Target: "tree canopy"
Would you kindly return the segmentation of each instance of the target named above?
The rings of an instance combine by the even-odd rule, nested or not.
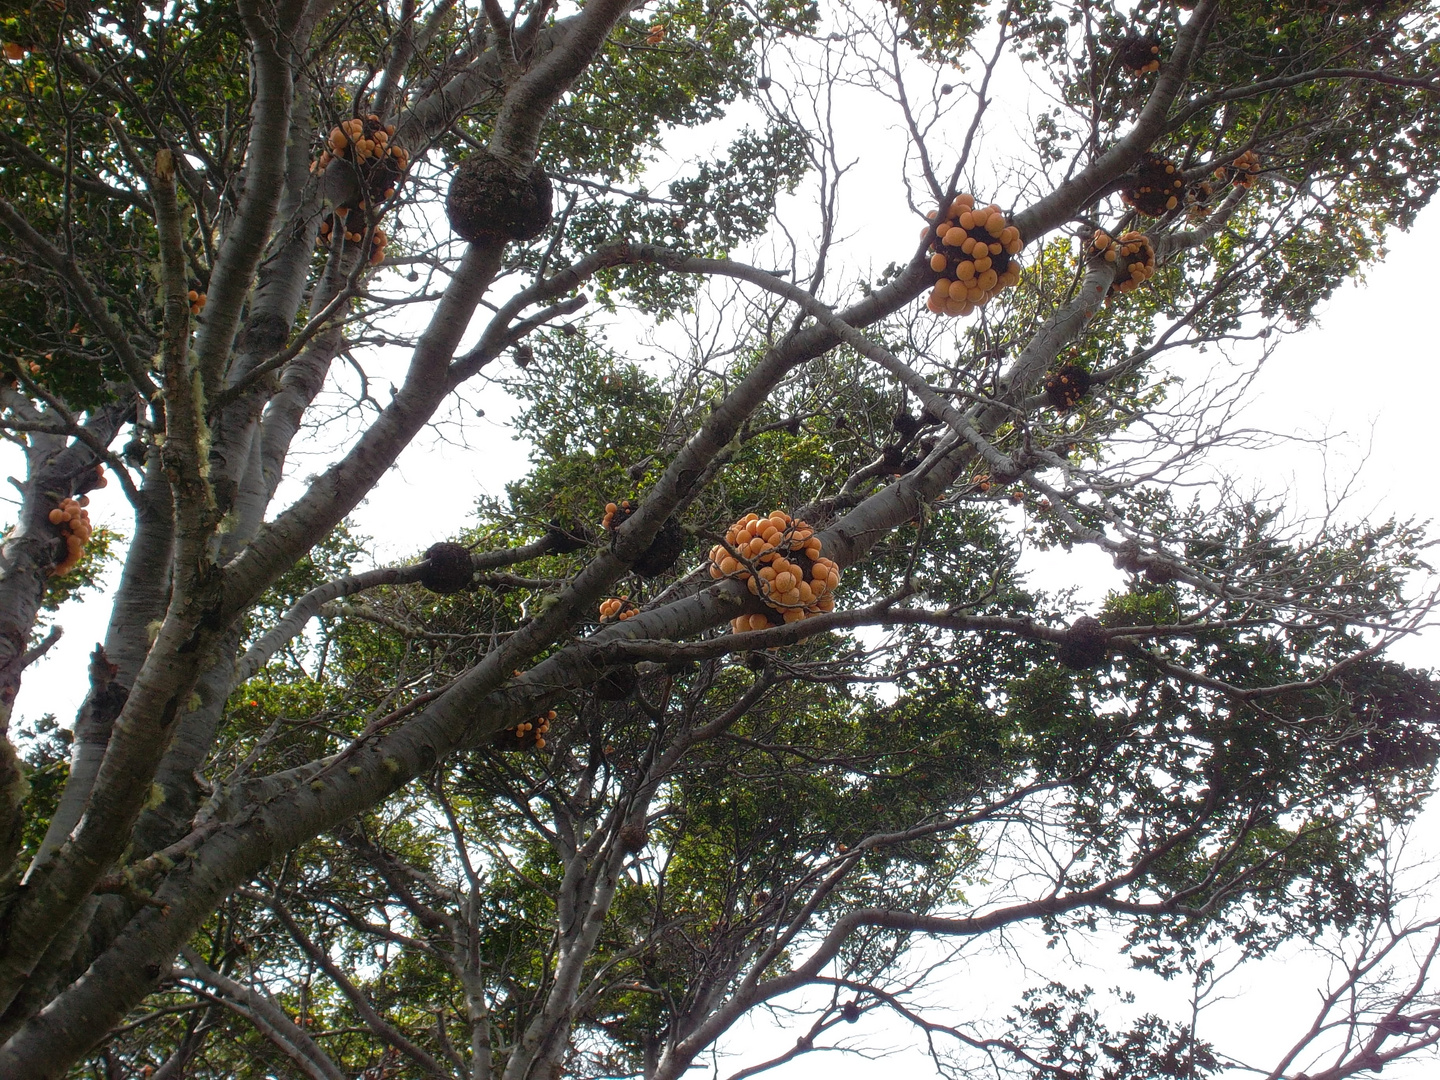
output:
[[[1425,803],[1440,754],[1440,682],[1384,655],[1432,611],[1424,528],[1411,520],[1306,518],[1241,486],[1190,482],[1209,449],[1231,440],[1235,400],[1275,335],[1297,330],[1426,206],[1440,183],[1440,9],[1409,0],[835,3],[238,0],[145,5],[52,0],[0,13],[1,430],[25,470],[0,569],[0,1076],[674,1078],[703,1066],[739,1080],[838,1045],[881,1014],[911,1028],[947,1076],[1200,1078],[1232,1064],[1191,1015],[1114,1019],[1082,987],[1039,981],[1000,1018],[942,1015],[923,992],[941,957],[1027,927],[1061,941],[1111,931],[1127,963],[1213,991],[1220,944],[1251,960],[1304,940],[1341,960],[1308,1034],[1260,1074],[1340,1080],[1440,1046],[1432,972],[1440,914],[1417,911],[1397,872],[1397,837]],[[348,518],[405,451],[488,395],[509,400],[530,465],[453,538],[375,567]],[[888,197],[914,217],[881,271],[846,260],[844,128],[862,122],[905,133]],[[74,725],[12,717],[15,697],[64,603],[111,604]],[[1097,605],[1032,582],[1032,552],[1061,568],[1076,548],[1105,553],[1122,582]],[[734,1035],[768,1010],[786,1010],[799,1037],[778,1056],[747,1054]],[[88,506],[100,487],[134,511],[126,537],[91,526]],[[321,428],[345,442],[319,474],[296,463]],[[112,551],[123,571],[105,598],[94,587]]]

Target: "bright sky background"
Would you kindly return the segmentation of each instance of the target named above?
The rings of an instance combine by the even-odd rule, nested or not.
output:
[[[1431,517],[1437,510],[1434,460],[1440,435],[1440,351],[1434,329],[1434,252],[1440,249],[1439,207],[1424,214],[1412,233],[1393,237],[1390,257],[1362,282],[1345,286],[1322,310],[1317,325],[1278,344],[1259,375],[1244,422],[1284,435],[1330,436],[1327,450],[1302,442],[1218,459],[1216,468],[1270,494],[1288,494],[1301,509],[1320,507],[1326,487],[1342,486],[1359,470],[1346,517]],[[376,564],[412,557],[466,524],[478,494],[502,495],[504,482],[523,472],[525,452],[503,423],[512,406],[499,388],[480,386],[467,390],[463,438],[454,426],[416,443],[351,519],[360,534],[371,536]],[[839,90],[841,160],[856,162],[841,200],[839,264],[876,269],[913,251],[915,220],[895,192],[906,139],[890,121],[866,112]],[[1112,950],[1076,941],[1051,951],[1032,939],[1022,953],[1035,970],[1026,970],[1013,958],[980,957],[954,966],[950,975],[929,985],[932,998],[956,1007],[959,1015],[1004,1014],[1023,988],[1053,976],[1098,989],[1123,984],[1137,993],[1136,1013],[1153,1009],[1177,1020],[1186,1016],[1185,988],[1115,969]],[[1229,994],[1201,1017],[1201,1033],[1229,1052],[1265,1065],[1309,1023],[1308,1008],[1325,969],[1290,955],[1236,978]],[[84,695],[84,657],[102,635],[108,605],[98,597],[58,613],[65,638],[27,674],[16,708],[22,718],[52,712],[68,724]],[[785,1076],[833,1080],[877,1074],[929,1076],[929,1064],[911,1049],[880,1063],[842,1055],[811,1055],[784,1070]],[[1037,580],[1083,581],[1096,599],[1121,579],[1106,556],[1083,550],[1037,569]],[[793,1042],[795,1032],[766,1020],[728,1041],[747,1050],[743,1064]],[[91,519],[127,534],[133,526],[117,485],[92,494]],[[856,1042],[875,1049],[915,1045],[913,1033],[867,1019],[852,1032]],[[1440,658],[1440,639],[1434,631],[1397,645],[1394,656],[1411,664],[1433,667]],[[335,446],[321,439],[291,461],[295,476],[319,470]],[[1439,813],[1431,812],[1418,834],[1419,847],[1440,851]],[[1025,132],[999,115],[991,140],[1026,139]],[[1419,1078],[1430,1070],[1414,1064],[1387,1069],[1386,1076]],[[646,330],[616,326],[611,340],[642,340]],[[678,155],[713,138],[711,133],[682,138]],[[1201,365],[1207,358],[1174,356],[1168,363]],[[399,369],[404,357],[390,357],[383,363]],[[13,456],[0,461],[10,472],[17,468]]]

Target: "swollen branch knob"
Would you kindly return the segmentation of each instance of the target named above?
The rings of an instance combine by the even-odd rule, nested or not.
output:
[[[453,542],[441,542],[431,546],[424,554],[425,562],[419,580],[420,584],[431,591],[443,595],[453,594],[469,588],[473,580],[474,564],[470,550],[464,546]]]
[[[1067,631],[1057,650],[1057,659],[1064,666],[1073,670],[1085,670],[1101,666],[1109,657],[1108,637],[1101,623],[1093,617],[1083,616],[1074,621]]]

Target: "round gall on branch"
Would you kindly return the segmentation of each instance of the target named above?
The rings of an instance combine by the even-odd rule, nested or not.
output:
[[[649,578],[658,577],[672,568],[684,552],[687,536],[682,526],[673,519],[669,519],[656,534],[651,543],[632,564],[632,570],[641,577]]]
[[[726,532],[725,543],[710,550],[710,575],[717,579],[729,577],[745,582],[750,592],[763,600],[770,612],[741,616],[731,621],[732,630],[738,633],[796,621],[834,608],[834,592],[842,577],[838,564],[822,555],[823,543],[804,520],[795,520],[778,509],[765,517],[752,513],[741,518]]]
[[[1126,70],[1135,75],[1142,75],[1159,71],[1161,64],[1160,58],[1161,48],[1158,39],[1153,35],[1148,34],[1143,36],[1134,36],[1127,38],[1118,51],[1118,58],[1121,64]]]
[[[1103,665],[1109,657],[1109,639],[1101,623],[1093,617],[1083,616],[1074,621],[1067,630],[1057,649],[1057,661],[1069,669],[1082,671]]]
[[[967,315],[1018,281],[1020,267],[1016,257],[1024,245],[1020,234],[995,204],[977,208],[973,196],[960,193],[943,212],[931,212],[932,224],[922,231],[922,237],[929,237],[930,267],[937,275],[937,281],[927,301],[929,311],[951,317]]]
[[[677,520],[670,518],[665,522],[652,539],[651,543],[634,561],[631,568],[637,575],[647,578],[658,577],[671,569],[683,553],[687,542],[687,533]],[[608,503],[601,524],[602,529],[612,532],[632,516],[638,508],[627,498],[617,503],[613,502]]]
[[[1103,231],[1096,231],[1087,243],[1086,256],[1090,259],[1100,259],[1117,264],[1117,273],[1109,291],[1109,296],[1131,291],[1155,274],[1155,251],[1147,234],[1132,231],[1124,233],[1116,240]]]
[[[438,542],[424,552],[426,563],[418,582],[428,590],[443,595],[450,595],[467,589],[473,584],[474,564],[470,550],[462,545],[451,542]]]
[[[408,170],[409,162],[408,152],[393,141],[395,126],[382,124],[378,115],[372,114],[363,118],[349,118],[330,130],[326,149],[312,167],[315,172],[323,172],[335,161],[345,161],[358,168],[365,199],[376,204],[394,197]]]
[[[1127,176],[1121,191],[1122,201],[1142,214],[1151,217],[1158,217],[1178,206],[1184,194],[1185,184],[1182,172],[1175,163],[1158,154],[1146,153],[1131,175]]]
[[[538,237],[551,222],[553,210],[553,188],[543,169],[535,165],[528,174],[518,177],[511,168],[484,149],[477,149],[462,161],[452,177],[446,201],[446,214],[454,231],[466,241],[522,241]]]
[[[1087,368],[1074,364],[1066,364],[1047,376],[1044,386],[1047,403],[1059,411],[1066,411],[1079,403],[1090,389],[1091,378]]]

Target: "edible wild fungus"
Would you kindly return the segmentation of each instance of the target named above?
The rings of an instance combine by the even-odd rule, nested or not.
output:
[[[1158,154],[1146,153],[1133,171],[1126,177],[1120,191],[1123,202],[1145,216],[1158,217],[1177,207],[1184,195],[1185,183],[1183,174],[1175,163]]]
[[[630,601],[628,595],[608,598],[599,603],[599,617],[601,622],[623,621],[633,617],[638,613],[638,609]]]
[[[730,623],[736,633],[800,620],[834,609],[834,593],[842,577],[838,564],[823,554],[823,543],[805,521],[794,519],[778,509],[765,517],[752,513],[743,516],[726,532],[725,543],[715,545],[709,553],[711,578],[731,578],[744,582],[751,593],[761,599],[768,611],[739,616]]]
[[[1147,234],[1131,231],[1114,238],[1102,231],[1096,231],[1087,243],[1087,258],[1093,261],[1102,260],[1116,265],[1116,273],[1109,290],[1110,296],[1131,291],[1154,275],[1156,269],[1154,248]]]
[[[1047,376],[1044,386],[1047,401],[1053,408],[1062,411],[1072,408],[1082,400],[1090,388],[1091,380],[1089,372],[1084,368],[1075,364],[1066,364]]]
[[[86,508],[89,500],[82,496],[78,499],[65,497],[48,515],[50,523],[59,527],[66,546],[66,554],[50,571],[50,576],[63,576],[75,568],[83,556],[84,549],[92,534],[93,530]]]
[[[543,715],[528,721],[524,721],[511,728],[498,732],[494,740],[497,748],[508,750],[543,750],[546,746],[551,723],[557,716],[555,710],[550,710]]]
[[[1222,182],[1228,182],[1239,188],[1250,188],[1260,171],[1260,159],[1254,151],[1247,150],[1234,159],[1229,166],[1220,166],[1214,172],[1215,178]]]
[[[1158,71],[1161,65],[1161,49],[1159,41],[1153,34],[1129,36],[1118,49],[1118,58],[1121,65],[1132,74],[1141,75]]]
[[[394,197],[408,172],[410,161],[407,151],[395,141],[395,124],[384,125],[378,115],[372,113],[364,117],[353,117],[342,121],[330,130],[326,147],[312,168],[317,172],[323,172],[336,160],[347,162],[358,171],[364,199],[377,204]]]
[[[613,502],[607,503],[600,527],[608,531],[612,531],[633,515],[637,508],[626,498],[617,503]]]
[[[922,231],[922,237],[929,237],[929,266],[938,277],[926,304],[930,311],[952,317],[968,315],[1019,280],[1020,268],[1016,257],[1024,245],[1018,229],[1011,225],[996,204],[978,207],[973,196],[960,193],[943,210],[930,212],[931,224]]]

